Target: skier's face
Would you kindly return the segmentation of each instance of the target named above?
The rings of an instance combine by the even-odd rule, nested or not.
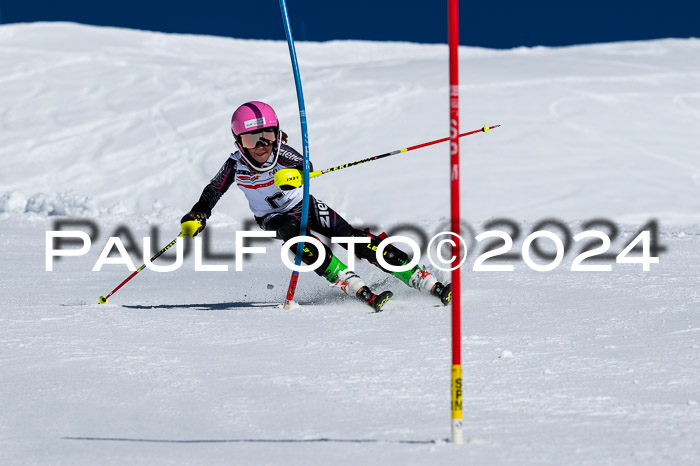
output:
[[[273,144],[271,143],[264,145],[262,143],[258,143],[255,148],[249,149],[248,150],[254,161],[261,165],[267,161],[271,154],[273,148]]]

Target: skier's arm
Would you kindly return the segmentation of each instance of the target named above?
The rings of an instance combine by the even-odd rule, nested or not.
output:
[[[224,164],[218,172],[211,180],[204,189],[199,199],[192,208],[191,212],[203,213],[207,218],[211,216],[212,210],[222,196],[229,188],[234,181],[235,177],[235,161],[229,158]]]
[[[199,199],[191,209],[181,220],[181,227],[184,234],[191,237],[195,236],[205,228],[207,218],[211,216],[211,211],[221,197],[229,188],[235,178],[235,162],[229,158],[219,171],[204,189]]]

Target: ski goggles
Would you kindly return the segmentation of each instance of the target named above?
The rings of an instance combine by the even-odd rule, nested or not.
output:
[[[276,134],[274,130],[270,129],[264,129],[260,131],[252,133],[246,133],[239,135],[241,145],[248,149],[252,149],[256,147],[258,143],[262,144],[264,146],[274,143],[276,140]]]

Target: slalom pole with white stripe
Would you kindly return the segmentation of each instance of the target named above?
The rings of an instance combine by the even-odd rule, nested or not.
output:
[[[459,36],[459,29],[458,0],[448,0],[448,36],[449,58],[449,92],[450,134],[450,156],[451,232],[460,235],[460,168],[459,161],[460,157],[459,130],[459,62],[458,58]],[[463,444],[462,385],[461,360],[461,305],[460,270],[459,266],[460,256],[460,241],[452,241],[452,273],[451,277],[452,295],[451,303],[452,313],[451,325],[452,335],[451,397],[451,437],[452,443]]]
[[[432,141],[374,156],[322,170],[317,170],[310,173],[310,178],[314,178],[324,174],[365,163],[417,149],[444,142],[451,140],[450,136]],[[275,184],[280,187],[284,186],[289,188],[302,186],[302,179],[299,170],[293,169],[281,169],[275,175]],[[500,127],[500,125],[486,126],[479,129],[459,134],[458,137],[462,137],[482,132],[487,133],[492,129]]]
[[[300,222],[300,229],[299,236],[306,236],[307,221],[309,206],[309,187],[310,177],[309,146],[305,108],[299,68],[296,54],[285,0],[279,0],[280,6],[294,75],[300,116],[303,147],[303,191],[302,212]],[[284,305],[284,309],[291,309],[293,305],[293,301],[299,276],[299,272],[295,270],[292,273]],[[304,242],[302,241],[297,244],[297,250],[295,260],[295,266],[300,266],[304,248]]]

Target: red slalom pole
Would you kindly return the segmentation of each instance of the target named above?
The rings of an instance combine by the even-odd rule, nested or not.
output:
[[[452,233],[460,235],[460,172],[459,157],[460,153],[459,136],[459,63],[458,58],[459,30],[458,0],[448,0],[448,28],[449,68],[450,154],[451,229]],[[452,272],[451,276],[452,296],[451,300],[452,316],[451,322],[452,330],[451,401],[451,437],[452,443],[463,444],[462,385],[461,362],[461,325],[460,270],[458,266],[460,259],[460,241],[454,241],[452,247]]]

